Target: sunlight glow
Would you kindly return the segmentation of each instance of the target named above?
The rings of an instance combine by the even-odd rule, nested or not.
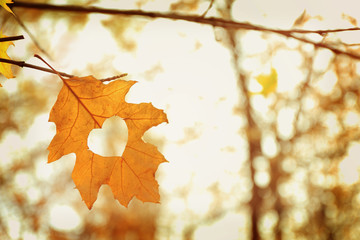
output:
[[[20,235],[20,229],[21,225],[19,221],[15,219],[9,219],[8,222],[9,234],[12,239],[18,239]]]
[[[188,207],[194,212],[197,214],[202,215],[206,214],[208,211],[213,200],[213,195],[207,191],[201,191],[200,188],[189,193],[189,196],[187,200]]]
[[[69,31],[67,22],[63,20],[56,23],[51,19],[41,20],[39,33],[53,30],[49,49],[58,70],[73,74],[106,77],[124,72],[130,73],[128,78],[140,82],[132,87],[125,99],[130,103],[151,102],[155,107],[164,109],[171,124],[162,124],[150,130],[150,136],[159,142],[158,147],[170,164],[160,164],[157,178],[161,194],[165,195],[157,221],[171,229],[161,237],[174,240],[183,238],[187,227],[197,224],[193,236],[194,240],[228,240],[249,239],[250,212],[239,212],[239,205],[249,207],[253,183],[248,170],[249,147],[244,130],[247,126],[243,111],[237,77],[232,66],[232,56],[225,39],[215,39],[217,29],[207,25],[157,18],[146,22],[139,32],[127,26],[130,30],[119,37],[134,37],[136,48],[131,51],[123,50],[117,43],[118,39],[101,23],[111,17],[99,14],[89,14],[89,21],[80,32]],[[254,120],[264,119],[265,124],[275,121],[279,136],[285,142],[295,134],[294,121],[298,108],[293,105],[286,105],[277,113],[275,109],[277,97],[295,99],[299,94],[299,86],[305,81],[304,60],[300,49],[306,53],[314,53],[314,47],[309,44],[303,46],[296,40],[282,38],[278,47],[277,36],[263,32],[239,30],[241,40],[240,63],[249,81],[249,90],[256,92],[262,89],[254,77],[275,68],[278,75],[278,85],[276,91],[266,96],[253,94],[250,99]],[[296,157],[283,151],[275,136],[272,132],[275,128],[268,130],[261,129],[261,149],[264,157],[253,162],[256,169],[255,184],[260,187],[267,188],[271,180],[269,159],[274,158],[280,153],[285,155],[281,167],[291,177],[277,184],[279,193],[284,201],[292,205],[289,209],[304,205],[310,201],[307,186],[309,172]],[[309,0],[299,1],[277,0],[272,1],[254,0],[236,0],[232,10],[234,19],[283,29],[290,28],[293,22],[305,9],[313,16],[324,13],[329,18],[335,14],[339,17],[339,9],[328,8],[324,12],[325,0],[313,1]],[[29,146],[47,145],[55,133],[55,125],[48,122],[48,112],[38,116],[24,137],[9,131],[4,135],[0,147],[0,166],[10,166],[13,157],[20,158],[26,154]],[[124,120],[119,117],[112,117],[104,122],[102,129],[95,129],[89,134],[88,145],[92,151],[103,156],[121,156],[127,143],[128,129]],[[56,230],[68,232],[79,229],[84,223],[80,214],[70,205],[49,205],[49,225]],[[46,156],[36,157],[35,172],[38,181],[52,182],[59,169],[66,170],[69,180],[75,159],[73,153],[54,163],[46,165]],[[353,143],[348,150],[348,155],[339,164],[339,175],[342,182],[349,185],[359,180],[360,143]],[[178,0],[125,1],[105,0],[93,5],[106,8],[137,9],[141,4],[144,11],[167,11],[170,5]],[[19,172],[14,177],[15,186],[22,189],[31,204],[41,199],[41,188],[35,188],[30,174]],[[337,80],[336,72],[330,70],[317,81],[308,83],[323,95],[333,95]],[[331,51],[318,49],[314,58],[314,72],[326,70],[333,56]],[[261,232],[269,235],[279,219],[277,211],[268,211],[260,219]],[[298,208],[292,211],[285,209],[281,218],[289,217],[292,223],[299,226],[309,219],[304,209]],[[333,137],[342,130],[335,114],[324,115],[320,121]],[[20,236],[21,220],[9,219],[10,238],[30,240],[37,238],[31,234]],[[303,112],[317,111],[319,104],[309,91],[303,99]],[[324,28],[348,25],[344,21],[334,24],[313,19],[306,23],[306,28]],[[97,207],[88,214],[94,214],[91,224],[104,225],[107,219],[106,211]],[[343,116],[344,124],[355,127],[360,125],[360,115],[353,111],[349,111]],[[309,179],[313,184],[324,185],[334,184],[335,180],[321,173]],[[18,86],[15,80],[1,82],[9,93],[16,93]],[[111,191],[109,186],[103,186],[96,204],[107,203],[102,190]],[[199,7],[192,12],[200,14],[207,8],[210,1],[201,1]],[[224,207],[219,218],[213,217],[217,210],[214,206]],[[357,10],[349,4],[348,10],[360,16]],[[306,36],[322,40],[320,33]],[[323,167],[316,166],[310,170],[321,172]],[[354,107],[358,96],[350,96],[355,103],[348,108]],[[302,125],[304,129],[312,124],[310,120]],[[360,63],[356,63],[356,71],[360,74]],[[214,6],[207,16],[217,12]],[[71,200],[66,192],[67,203],[71,205]],[[78,190],[74,191],[81,202]],[[216,0],[213,5],[224,3]],[[65,1],[55,0],[61,5]],[[199,2],[198,0],[190,0],[185,2]],[[125,238],[135,238],[131,234]],[[73,161],[64,161],[70,157]],[[42,78],[36,79],[41,84]]]
[[[349,111],[345,116],[344,118],[344,122],[347,126],[354,127],[359,126],[360,124],[360,116],[357,112],[353,111]]]
[[[319,81],[317,81],[314,87],[321,93],[325,95],[327,95],[331,93],[337,81],[337,77],[335,73],[332,71],[328,71],[321,77]]]
[[[42,142],[47,142],[51,140],[55,133],[54,124],[48,122],[49,116],[48,112],[47,114],[40,114],[34,118],[33,124],[30,126],[28,130],[24,139],[24,141],[28,143],[33,142],[41,143]]]
[[[178,198],[174,198],[170,200],[171,201],[167,203],[167,208],[169,208],[173,214],[181,214],[185,211],[186,207],[186,205],[184,201],[184,199]]]
[[[17,187],[22,188],[28,188],[31,183],[32,177],[28,174],[30,173],[20,172],[16,174],[14,181]]]
[[[258,54],[262,53],[267,50],[268,45],[268,41],[267,41],[262,37],[263,33],[262,32],[250,31],[248,32],[246,32],[243,37],[242,35],[241,41],[243,46],[246,47],[246,51],[252,54]],[[248,69],[246,70],[251,70],[249,69]]]
[[[54,168],[52,164],[45,164],[43,163],[47,161],[44,158],[44,161],[38,161],[35,166],[35,170],[36,176],[39,180],[46,181],[50,179],[54,172]]]
[[[330,136],[334,136],[338,134],[341,130],[341,127],[339,122],[335,114],[333,113],[326,113],[328,114],[324,115],[324,119],[323,122],[324,126],[326,126],[328,133]]]
[[[23,142],[20,136],[14,132],[12,131],[4,134],[2,141],[0,145],[0,157],[1,161],[0,163],[2,166],[6,166],[11,164],[13,160],[11,159],[14,157],[20,154],[21,153],[20,148],[22,151],[25,147]]]
[[[325,71],[327,68],[330,62],[330,61],[333,57],[333,53],[329,50],[321,49],[321,50],[319,49],[313,61],[313,66],[314,70],[319,71]]]
[[[293,124],[295,116],[295,109],[293,108],[287,107],[283,107],[279,112],[277,116],[277,129],[279,133],[280,137],[284,138],[282,139],[287,139],[291,137],[294,133],[294,128]]]
[[[18,82],[13,80],[9,80],[7,81],[2,81],[1,83],[6,90],[9,94],[14,93],[18,90]]]
[[[307,220],[307,216],[308,216],[304,210],[305,209],[295,209],[291,211],[291,217],[295,224],[298,225],[298,226],[302,224]]]
[[[70,72],[82,70],[86,75],[86,71],[84,69],[90,64],[99,64],[99,61],[105,56],[114,52],[114,49],[118,49],[117,45],[110,32],[105,29],[104,28],[101,20],[108,18],[105,16],[96,14],[94,15],[89,15],[89,20],[84,28],[81,32],[81,38],[76,38],[72,32],[67,32],[62,38],[63,41],[70,41],[77,44],[62,45],[67,47],[66,52],[63,48],[62,51],[58,51],[58,58],[62,58],[62,62],[64,71]],[[109,66],[103,66],[104,73],[108,67]],[[86,39],[86,42],[80,42],[80,39]],[[70,52],[72,53],[62,56],[63,53],[67,53]],[[96,76],[98,74],[93,72],[91,74]]]
[[[40,239],[36,236],[37,235],[30,232],[26,232],[23,234],[23,238],[21,239],[26,240],[36,240]]]
[[[255,179],[254,177],[255,183],[255,184],[262,188],[263,188],[267,187],[270,182],[270,174],[266,171],[257,171],[255,174]]]
[[[42,195],[42,194],[39,188],[33,186],[29,188],[26,191],[26,195],[30,203],[34,203],[40,200],[40,199]]]
[[[261,217],[260,222],[260,231],[264,233],[265,234],[271,234],[274,227],[279,219],[279,217],[276,211],[274,210],[270,210]]]
[[[79,227],[81,223],[81,221],[80,217],[76,211],[71,207],[67,205],[53,205],[50,211],[50,225],[56,229],[58,230],[65,231],[70,231],[75,229]]]
[[[194,239],[218,240],[221,239],[231,240],[246,239],[246,235],[245,230],[247,226],[247,219],[245,214],[232,213],[228,213],[221,219],[217,221],[210,225],[202,226],[197,228],[194,234]]]
[[[298,181],[291,181],[291,182],[280,184],[278,190],[279,193],[282,197],[287,198],[291,201],[298,204],[302,204],[307,201],[308,201],[308,195],[302,183]]]
[[[299,84],[304,81],[304,77],[302,72],[299,68],[302,63],[302,57],[300,53],[296,51],[284,50],[277,51],[272,60],[273,66],[276,70],[278,75],[278,83],[277,92],[287,92],[296,89]]]
[[[360,152],[360,143],[352,143],[349,147],[347,156],[343,159],[339,165],[339,175],[340,179],[344,184],[349,185],[353,184],[359,180],[359,170],[360,164],[359,160]]]
[[[356,63],[355,64],[356,74],[358,74],[359,76],[360,72],[360,63],[358,62]]]
[[[274,157],[278,154],[279,150],[279,147],[275,137],[273,134],[265,134],[263,135],[261,145],[262,151],[266,156],[270,157]]]
[[[286,172],[290,173],[295,171],[297,166],[297,162],[294,158],[290,157],[286,157],[282,162],[282,169]]]

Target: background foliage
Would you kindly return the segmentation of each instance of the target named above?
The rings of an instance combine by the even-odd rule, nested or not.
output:
[[[222,28],[191,22],[133,16],[115,16],[53,11],[14,7],[18,21],[8,12],[0,10],[2,31],[8,36],[24,35],[25,39],[10,47],[7,54],[13,59],[42,66],[40,61],[32,57],[34,52],[47,58],[56,69],[71,74],[102,78],[128,72],[128,79],[139,81],[126,97],[129,103],[150,102],[167,113],[170,124],[151,129],[144,138],[159,148],[169,162],[160,166],[156,177],[160,184],[161,204],[142,203],[134,198],[127,209],[114,200],[108,187],[102,187],[93,210],[88,211],[70,177],[75,157],[69,154],[63,161],[47,164],[46,148],[55,132],[55,126],[46,120],[62,84],[56,76],[32,69],[12,67],[16,79],[1,79],[0,102],[0,239],[272,239],[356,239],[359,234],[359,191],[358,160],[360,153],[359,64],[356,59],[323,48],[321,44],[354,54],[359,54],[358,30],[323,34],[313,33],[305,37],[317,44],[308,44],[272,32]],[[356,11],[357,1],[323,1],[294,3],[289,1],[207,1],[203,0],[177,1],[95,1],[71,0],[66,3],[116,9],[137,9],[148,11],[202,15],[211,6],[205,16],[249,22],[271,28],[324,29],[350,28],[356,26],[360,16]],[[115,154],[121,140],[117,137],[120,124],[113,120],[103,135],[89,141],[92,149],[110,155]],[[33,37],[26,33],[19,21],[24,24]],[[58,1],[39,1],[34,2],[59,3]],[[268,88],[260,80],[271,83]]]

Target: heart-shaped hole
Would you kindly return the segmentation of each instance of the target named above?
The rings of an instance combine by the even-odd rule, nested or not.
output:
[[[105,120],[101,129],[93,129],[90,133],[88,137],[88,146],[91,151],[99,155],[104,156],[122,156],[126,146],[128,139],[128,129],[126,124],[124,120],[116,115]]]

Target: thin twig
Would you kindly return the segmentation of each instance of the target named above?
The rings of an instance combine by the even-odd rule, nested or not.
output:
[[[360,46],[360,43],[346,44],[348,43],[342,43],[343,45],[347,47]]]
[[[18,36],[4,37],[0,38],[0,42],[4,42],[13,41],[24,39],[24,36],[22,35],[20,35]]]
[[[124,77],[128,75],[127,73],[125,73],[111,77],[103,79],[100,79],[101,82],[111,81],[114,80]]]
[[[276,33],[305,33],[303,34],[312,33],[322,34],[329,33],[347,31],[355,31],[360,30],[358,27],[342,29],[316,30],[312,30],[294,29],[286,30],[274,29],[261,26],[245,22],[239,22],[212,17],[208,18],[204,18],[203,16],[195,15],[186,15],[174,13],[149,12],[138,10],[131,10],[111,9],[89,6],[67,5],[57,5],[42,3],[28,2],[16,1],[10,6],[17,8],[29,8],[46,10],[53,11],[64,11],[84,13],[95,13],[117,15],[133,15],[146,17],[153,18],[165,18],[175,20],[182,20],[199,23],[220,27],[229,28],[245,29],[250,30],[264,31],[268,31]]]
[[[214,26],[215,27],[220,27],[228,29],[241,29],[259,31],[275,33],[287,37],[295,39],[299,41],[314,45],[315,47],[327,49],[336,54],[343,54],[355,59],[360,60],[360,55],[338,49],[330,45],[313,41],[303,37],[298,37],[294,35],[295,33],[302,34],[307,34],[314,33],[322,35],[328,33],[348,31],[355,31],[360,30],[360,28],[335,29],[323,30],[308,30],[296,29],[284,30],[265,27],[245,22],[239,22],[212,17],[208,18],[204,18],[203,16],[195,15],[186,15],[174,13],[147,12],[139,10],[130,10],[108,9],[90,6],[64,5],[55,5],[43,3],[25,2],[17,1],[12,4],[11,8],[27,8],[40,9],[52,11],[64,11],[84,13],[94,13],[118,15],[139,16],[151,18],[162,18],[176,20],[181,20]]]
[[[46,68],[31,64],[26,63],[23,61],[17,61],[8,59],[0,58],[0,62],[6,63],[18,66],[22,68],[25,67],[34,69],[50,73],[54,74],[58,74],[65,77],[72,78],[76,76],[69,74],[63,72],[55,71],[51,70],[53,69]],[[102,82],[103,82],[115,80],[126,76],[129,75],[126,73],[125,73],[111,77],[103,79],[98,80]]]
[[[323,42],[314,42],[308,39],[301,37],[294,36],[293,34],[289,34],[289,37],[296,39],[303,42],[311,44],[315,47],[331,50],[334,54],[341,54],[345,55],[354,59],[360,60],[360,55],[350,52],[342,50],[327,44]]]
[[[285,31],[294,33],[311,34],[311,33],[323,35],[329,33],[343,32],[348,31],[359,31],[360,29],[359,27],[354,27],[352,28],[336,29],[318,30],[311,30],[299,29],[283,30]]]
[[[50,69],[46,68],[31,64],[26,63],[23,61],[17,61],[8,59],[0,58],[0,62],[6,63],[18,66],[22,68],[24,67],[31,68],[42,71],[54,74],[57,74],[57,73]],[[59,75],[60,74],[62,76],[72,78],[70,77],[74,77],[74,75],[66,74],[68,73],[58,72]]]
[[[51,59],[50,55],[41,47],[37,40],[32,34],[30,31],[25,25],[22,21],[18,16],[14,14],[14,16],[19,25],[22,27],[31,39],[37,48],[45,55],[50,59]]]
[[[215,0],[211,0],[209,5],[207,9],[206,8],[205,12],[200,16],[205,17],[206,15],[212,7]]]

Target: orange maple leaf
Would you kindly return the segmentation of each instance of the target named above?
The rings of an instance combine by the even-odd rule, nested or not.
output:
[[[48,162],[52,162],[67,154],[76,153],[76,161],[72,175],[73,180],[88,208],[91,209],[96,200],[99,189],[102,184],[109,184],[115,197],[122,205],[127,206],[130,200],[135,196],[144,202],[159,202],[158,184],[154,177],[159,164],[167,161],[154,145],[146,143],[141,139],[145,131],[154,126],[167,121],[166,113],[156,108],[150,103],[133,104],[125,102],[125,96],[135,81],[118,80],[105,84],[91,76],[81,78],[75,77],[68,79],[62,79],[64,84],[51,111],[49,121],[56,123],[56,134],[48,147],[49,153]],[[123,118],[128,128],[128,141],[122,156],[106,157],[98,155],[89,150],[87,143],[89,133],[95,128],[101,128],[104,121],[113,116],[118,116]]]

